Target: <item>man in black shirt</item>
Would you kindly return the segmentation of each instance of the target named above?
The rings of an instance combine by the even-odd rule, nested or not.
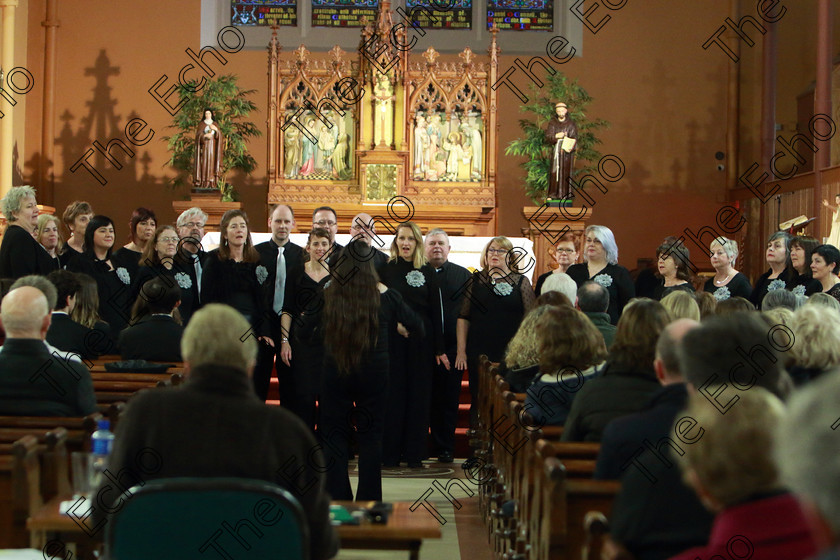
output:
[[[461,266],[448,261],[450,246],[448,235],[441,229],[433,229],[427,233],[424,241],[426,256],[437,273],[442,305],[444,344],[450,366],[454,366],[457,350],[456,327],[464,293],[463,286],[469,281],[471,276],[468,270]],[[455,448],[455,433],[463,372],[451,367],[447,368],[439,360],[434,372],[430,424],[432,440],[437,449],[439,461],[447,463],[453,460]]]

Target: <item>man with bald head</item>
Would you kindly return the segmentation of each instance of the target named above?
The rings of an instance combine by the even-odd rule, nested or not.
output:
[[[388,258],[382,251],[378,250],[378,243],[382,243],[380,238],[375,245],[372,240],[376,237],[376,223],[372,216],[366,213],[360,213],[353,218],[350,228],[350,233],[353,239],[357,239],[362,241],[375,249],[373,256],[374,267],[377,271],[387,262]]]
[[[24,286],[10,291],[0,303],[0,322],[7,335],[0,358],[0,415],[55,416],[83,416],[97,411],[96,403],[90,371],[83,365],[51,354],[45,345],[44,340],[51,321],[51,310],[43,292],[31,286]]]
[[[684,484],[675,457],[682,454],[687,441],[696,442],[703,430],[698,426],[675,435],[672,427],[686,406],[688,399],[688,387],[680,367],[680,354],[686,333],[701,327],[697,321],[681,318],[668,325],[662,332],[657,343],[654,368],[662,388],[651,397],[646,407],[639,412],[613,420],[605,427],[594,478],[621,479],[621,488],[612,510],[610,522],[610,537],[605,558],[615,558],[620,550],[626,549],[638,560],[651,560],[668,558],[694,546],[705,545],[711,530],[712,515],[702,505],[694,492]]]

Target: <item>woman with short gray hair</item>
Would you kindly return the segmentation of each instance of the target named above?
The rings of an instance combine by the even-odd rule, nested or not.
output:
[[[28,186],[12,187],[0,203],[8,224],[0,248],[0,278],[16,279],[31,274],[46,275],[57,268],[57,263],[35,239],[34,234],[37,228],[39,211],[33,187]]]
[[[736,260],[738,255],[738,246],[736,241],[721,236],[713,239],[710,245],[710,261],[715,271],[715,276],[705,282],[704,291],[713,294],[716,300],[720,301],[735,297],[749,298],[752,293],[752,287],[747,277],[735,269]]]

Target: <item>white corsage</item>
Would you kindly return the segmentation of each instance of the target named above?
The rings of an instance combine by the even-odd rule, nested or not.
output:
[[[728,287],[724,286],[716,289],[713,295],[717,301],[721,301],[729,299],[731,295]]]
[[[323,289],[327,289],[331,284],[331,278],[324,283]]]
[[[117,267],[116,273],[118,277],[124,284],[129,285],[131,282],[130,275],[126,268],[122,267]]]
[[[405,278],[408,285],[417,288],[423,286],[425,283],[425,277],[422,272],[416,270],[412,270],[406,274]]]
[[[494,287],[494,291],[497,295],[502,296],[507,296],[511,294],[513,290],[513,288],[509,283],[505,282],[497,282]]]
[[[191,278],[188,273],[180,272],[175,274],[175,278],[180,288],[184,289],[188,289],[192,287],[192,282]]]
[[[775,279],[768,285],[767,290],[768,292],[780,289],[785,289],[786,285],[784,281],[780,279]]]
[[[264,283],[268,276],[267,270],[264,266],[260,265],[256,267],[255,273],[259,283],[262,284]]]
[[[612,277],[608,274],[604,273],[603,274],[599,274],[595,276],[592,280],[600,285],[605,288],[607,288],[612,285],[613,281]]]
[[[806,289],[804,285],[797,285],[791,290],[794,295],[800,296],[804,296],[805,294]]]

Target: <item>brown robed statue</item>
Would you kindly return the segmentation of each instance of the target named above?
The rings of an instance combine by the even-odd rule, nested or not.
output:
[[[204,119],[197,124],[195,136],[195,156],[193,186],[197,189],[217,189],[217,180],[221,178],[221,171],[224,147],[224,139],[222,133],[214,119],[214,112],[208,108],[203,111]]]
[[[549,176],[549,186],[546,199],[565,199],[570,198],[570,188],[569,183],[578,133],[577,126],[568,114],[567,104],[563,102],[556,102],[555,107],[556,117],[550,120],[545,135],[546,142],[553,146]]]

